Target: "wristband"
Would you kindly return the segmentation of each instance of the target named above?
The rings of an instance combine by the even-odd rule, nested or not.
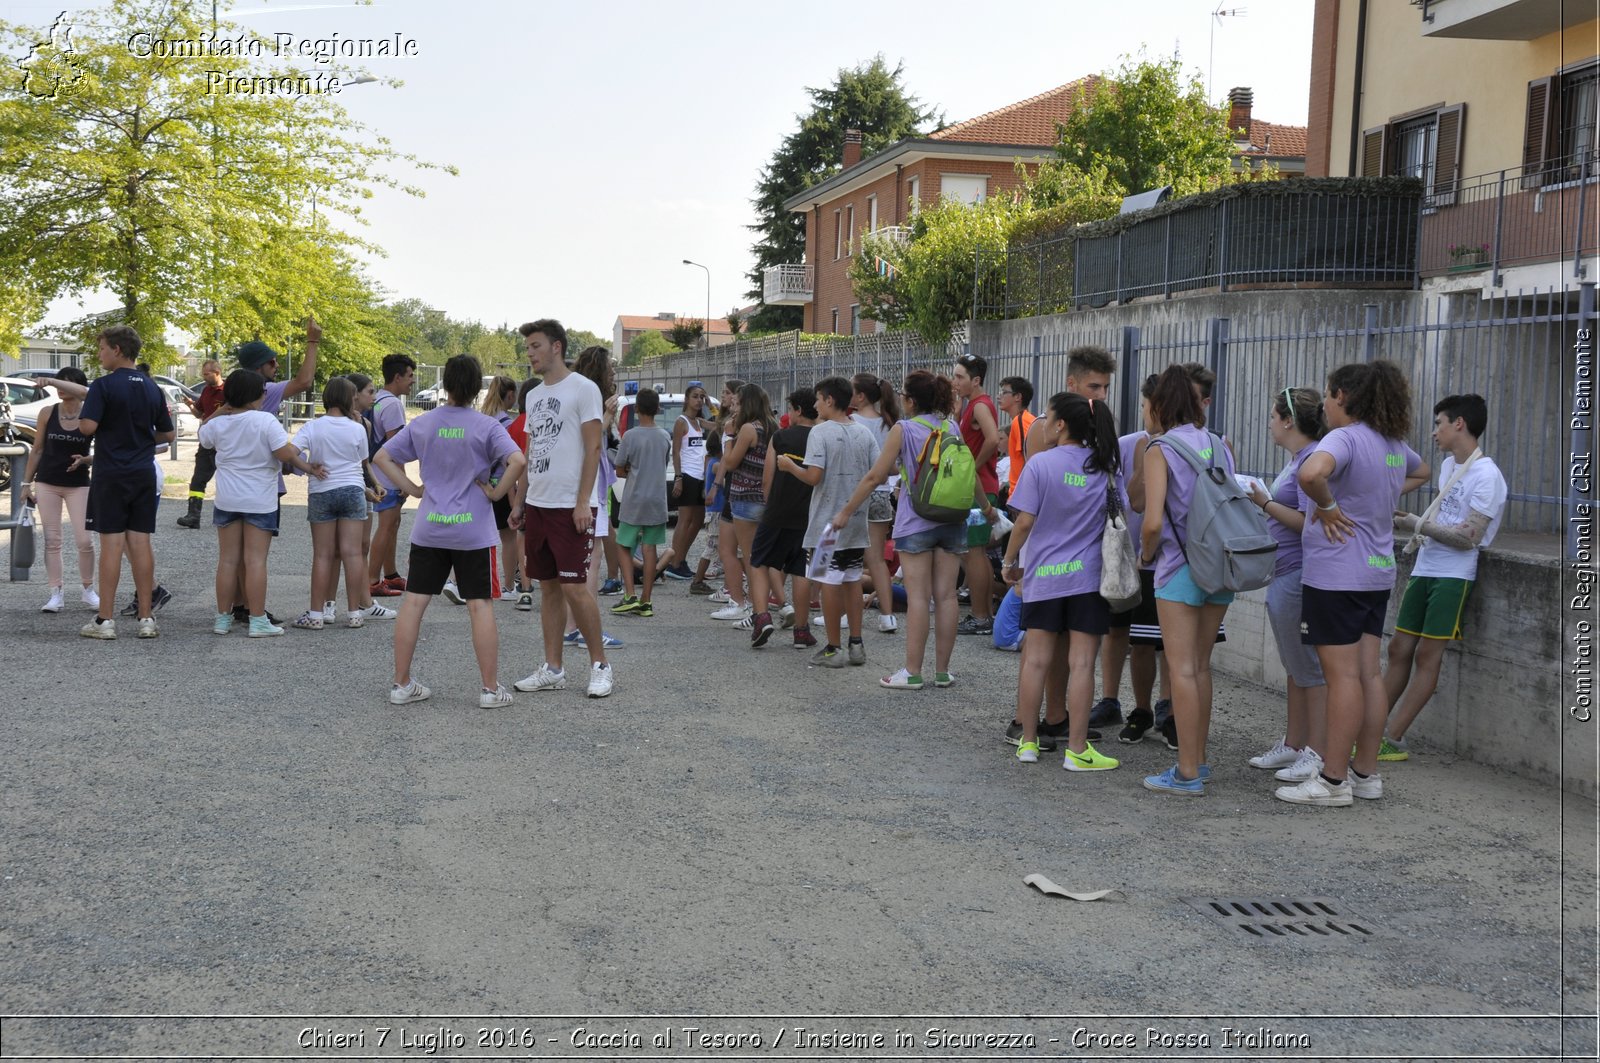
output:
[[[1340,508],[1336,498],[1327,505],[1318,504],[1316,508],[1320,511],[1327,512]]]

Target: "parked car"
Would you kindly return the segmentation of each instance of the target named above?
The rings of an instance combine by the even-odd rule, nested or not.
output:
[[[180,385],[161,382],[167,378],[155,377],[167,401],[168,409],[179,438],[197,435],[199,420],[188,408],[182,399],[188,394]]]
[[[60,400],[56,390],[36,380],[9,376],[0,378],[0,388],[4,389],[6,401],[10,403],[13,417],[22,417],[35,418],[42,409]]]
[[[684,410],[685,396],[681,394],[662,393],[660,409],[656,417],[656,424],[671,435],[674,426]],[[636,395],[626,394],[619,397],[618,419],[617,423],[619,437],[637,423],[635,411]],[[671,494],[671,486],[676,474],[669,455],[665,477],[665,486],[670,511],[676,509],[677,505]],[[619,498],[626,492],[626,484],[624,480],[622,489],[618,491]]]
[[[411,398],[411,404],[423,410],[430,410],[436,408],[441,401],[442,387],[435,386],[413,394]]]

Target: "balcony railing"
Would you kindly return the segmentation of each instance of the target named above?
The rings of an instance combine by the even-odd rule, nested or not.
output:
[[[768,267],[763,273],[763,301],[769,305],[803,305],[812,301],[814,285],[814,267],[809,264],[797,265],[783,265]]]
[[[910,243],[912,236],[912,229],[907,226],[882,226],[873,233],[903,248]]]
[[[1505,267],[1545,262],[1571,263],[1571,277],[1583,277],[1585,259],[1600,251],[1600,157],[1590,154],[1535,169],[1510,169],[1462,180],[1454,192],[1424,199],[1418,265],[1423,277],[1482,271],[1490,284],[1499,285]]]

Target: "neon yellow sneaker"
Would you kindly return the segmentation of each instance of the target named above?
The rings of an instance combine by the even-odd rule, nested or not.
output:
[[[1382,762],[1401,762],[1409,759],[1409,752],[1403,740],[1392,739],[1385,735],[1381,742],[1380,749],[1377,759]]]
[[[1018,745],[1015,756],[1018,760],[1025,763],[1037,763],[1039,755],[1039,746],[1037,742],[1023,741]]]
[[[1090,743],[1086,743],[1084,753],[1075,753],[1067,748],[1064,755],[1063,766],[1065,770],[1078,772],[1111,770],[1120,766],[1120,760],[1100,754]]]

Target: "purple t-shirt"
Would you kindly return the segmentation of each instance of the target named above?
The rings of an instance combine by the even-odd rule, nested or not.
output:
[[[268,381],[265,386],[265,390],[262,405],[258,408],[262,412],[278,417],[289,382]],[[286,494],[286,483],[284,475],[280,468],[277,493],[280,497]]]
[[[1023,573],[1022,600],[1028,603],[1099,592],[1101,568],[1100,542],[1105,527],[1104,514],[1108,483],[1107,473],[1087,471],[1085,464],[1092,452],[1086,446],[1056,446],[1029,459],[1008,502],[1020,512],[1035,514],[1036,518],[1020,559]]]
[[[380,389],[375,404],[372,408],[372,418],[377,442],[382,445],[391,432],[396,432],[402,429],[406,423],[405,402],[386,390]],[[396,488],[374,465],[372,470],[377,483],[386,491]]]
[[[924,421],[932,422],[935,418],[920,416],[916,418],[905,417],[897,423],[903,432],[899,458],[900,466],[903,472],[902,488],[897,507],[896,518],[891,535],[896,540],[916,533],[943,526],[940,522],[932,521],[917,514],[913,508],[912,499],[922,446],[932,431]],[[940,418],[948,430],[957,432],[955,422]]]
[[[1305,460],[1317,447],[1313,441],[1294,455],[1270,486],[1271,500],[1297,511],[1305,509],[1305,499],[1298,483],[1298,473]],[[1272,517],[1270,510],[1267,514],[1269,531],[1278,547],[1275,559],[1274,578],[1298,570],[1302,567],[1301,533],[1290,529]]]
[[[1392,590],[1395,579],[1393,516],[1405,478],[1422,464],[1420,456],[1402,441],[1387,439],[1370,426],[1357,422],[1331,431],[1317,446],[1314,453],[1328,453],[1336,463],[1327,485],[1342,511],[1355,525],[1354,535],[1340,544],[1329,540],[1323,525],[1309,518],[1315,505],[1307,496],[1303,507],[1308,517],[1302,533],[1302,584],[1324,590]]]
[[[519,449],[504,428],[487,415],[465,407],[443,406],[424,413],[403,428],[381,448],[399,465],[417,461],[424,490],[410,538],[412,544],[444,549],[467,550],[486,548],[499,543],[492,504],[477,481],[488,481],[494,468]]]
[[[1118,488],[1124,510],[1124,515],[1133,544],[1136,557],[1140,556],[1143,514],[1132,509],[1128,486],[1133,474],[1135,450],[1139,443],[1147,437],[1148,433],[1143,430],[1119,437],[1120,463],[1118,475]]]
[[[1166,448],[1163,453],[1168,469],[1165,518],[1162,525],[1160,547],[1155,570],[1155,585],[1162,588],[1186,562],[1180,543],[1187,543],[1187,519],[1197,475],[1186,459],[1171,448]],[[1197,454],[1203,465],[1215,465],[1223,468],[1230,477],[1236,472],[1231,453],[1219,437],[1191,425],[1184,425],[1172,429],[1150,445],[1157,446],[1162,439],[1175,439]]]

